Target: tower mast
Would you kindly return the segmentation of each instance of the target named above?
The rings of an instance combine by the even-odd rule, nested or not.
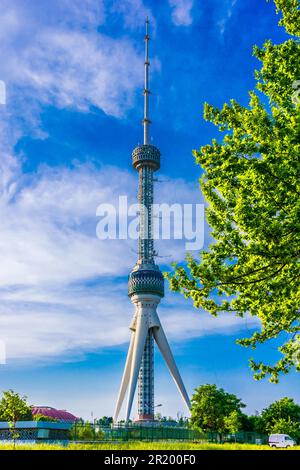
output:
[[[144,135],[144,143],[133,150],[132,157],[132,163],[139,176],[138,196],[139,208],[139,236],[138,259],[135,266],[129,276],[128,285],[128,294],[135,307],[135,312],[133,320],[130,326],[131,334],[131,339],[114,415],[114,422],[116,422],[127,391],[128,395],[126,414],[126,421],[129,420],[136,388],[138,384],[138,422],[154,422],[154,339],[163,356],[180,393],[187,407],[190,408],[190,401],[175,362],[156,310],[159,303],[164,294],[164,278],[154,260],[153,237],[152,231],[153,219],[152,209],[153,205],[153,175],[160,167],[160,150],[149,143],[149,93],[149,21],[147,17],[146,21],[145,52],[144,115],[143,121]]]
[[[149,39],[150,41],[149,32],[149,20],[147,16],[146,23],[145,46],[145,61],[144,65],[145,71],[144,70],[145,75],[144,96],[144,117],[143,121],[144,131],[144,145],[147,145],[149,142],[149,124],[151,123],[148,116],[149,110],[149,96],[150,92],[149,87],[149,68],[150,64],[149,59]]]

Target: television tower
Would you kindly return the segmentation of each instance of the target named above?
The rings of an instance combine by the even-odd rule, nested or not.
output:
[[[128,287],[128,294],[135,307],[135,313],[130,327],[131,337],[127,358],[120,388],[113,421],[117,421],[125,395],[128,389],[128,397],[126,413],[126,421],[129,421],[137,383],[138,383],[138,422],[150,422],[154,420],[154,339],[163,356],[181,395],[188,409],[190,408],[190,401],[175,362],[156,310],[159,303],[164,294],[164,278],[154,260],[153,229],[153,216],[152,212],[153,198],[153,175],[160,167],[160,151],[154,146],[149,143],[149,126],[151,122],[149,118],[149,68],[150,64],[148,55],[149,47],[149,22],[147,17],[146,24],[145,47],[145,61],[144,112],[143,124],[144,132],[144,143],[134,149],[132,156],[133,167],[138,171],[139,181],[138,189],[139,219],[138,259],[136,264],[129,276]]]

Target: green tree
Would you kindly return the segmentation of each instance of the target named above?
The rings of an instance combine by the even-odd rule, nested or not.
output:
[[[292,437],[297,441],[299,441],[299,423],[294,422],[290,419],[291,418],[287,419],[280,418],[270,429],[270,433],[287,434]]]
[[[241,400],[234,395],[226,392],[221,388],[218,389],[216,385],[212,384],[208,384],[197,387],[192,398],[191,418],[190,421],[191,426],[203,432],[216,432],[220,434],[228,432],[230,426],[235,426],[235,430],[239,430],[241,421],[240,420],[242,414],[241,409],[245,407]],[[239,425],[237,425],[237,420],[239,420]]]
[[[104,435],[103,431],[101,429],[98,425],[94,423],[92,424],[88,422],[83,422],[77,421],[79,422],[74,423],[70,431],[70,439],[76,440],[79,441],[90,441],[99,440],[103,439]]]
[[[3,396],[0,402],[0,416],[1,420],[8,422],[11,429],[11,434],[15,445],[15,440],[18,439],[19,435],[16,431],[16,423],[21,420],[32,420],[32,413],[31,406],[27,402],[27,397],[25,396],[21,397],[17,392],[16,394],[13,390],[3,391]]]
[[[55,418],[48,416],[46,416],[42,414],[36,414],[32,416],[34,421],[54,422],[59,422],[59,420]]]
[[[281,433],[288,434],[297,439],[300,439],[300,406],[294,402],[292,398],[285,397],[271,404],[268,408],[264,409],[261,415],[264,432],[269,434],[274,433]]]
[[[162,423],[170,423],[177,424],[177,420],[170,416],[164,416],[160,413],[156,413],[155,416],[155,420]]]
[[[238,432],[241,428],[241,424],[242,420],[241,413],[236,410],[234,410],[227,416],[225,416],[224,420],[224,424],[225,430],[232,434],[234,434]]]
[[[113,423],[113,419],[114,418],[105,416],[101,418],[100,417],[97,421],[97,425],[98,424],[102,426],[108,427]]]
[[[240,345],[255,348],[261,343],[280,337],[279,351],[281,355],[278,362],[273,364],[251,360],[250,364],[256,380],[269,376],[271,382],[278,382],[280,372],[287,374],[292,367],[300,371],[300,327],[299,320],[300,286],[299,282],[300,272],[299,256],[300,250],[300,131],[300,99],[294,100],[295,82],[300,79],[300,0],[274,0],[278,11],[282,13],[280,24],[285,26],[287,33],[296,35],[281,44],[275,45],[268,40],[262,48],[254,47],[254,55],[263,65],[255,74],[257,83],[255,92],[251,90],[249,106],[245,107],[233,100],[221,109],[205,104],[204,116],[224,133],[221,143],[215,140],[194,153],[197,162],[204,171],[200,181],[203,193],[208,203],[206,214],[214,241],[208,250],[203,250],[199,261],[188,254],[186,264],[174,265],[174,272],[165,275],[170,279],[170,288],[193,300],[194,306],[206,310],[215,317],[221,312],[230,312],[242,317],[248,314],[259,317],[261,328],[250,337],[237,340]]]
[[[250,432],[254,432],[260,434],[264,434],[265,432],[261,416],[257,415],[250,415],[250,416],[243,414],[242,418],[241,419],[241,427],[243,431]]]

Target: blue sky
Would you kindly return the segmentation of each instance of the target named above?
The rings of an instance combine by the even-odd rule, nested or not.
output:
[[[31,403],[65,408],[82,417],[112,415],[126,354],[132,309],[126,290],[127,274],[135,262],[135,241],[99,241],[96,236],[96,207],[103,202],[116,202],[119,195],[127,194],[130,201],[135,202],[137,178],[131,167],[131,151],[142,139],[141,119],[142,110],[144,18],[149,15],[152,30],[151,55],[151,136],[162,153],[161,183],[157,184],[156,199],[160,202],[202,202],[197,182],[201,171],[194,163],[191,151],[219,136],[217,129],[202,119],[203,102],[219,105],[233,97],[247,106],[248,91],[254,87],[254,69],[260,65],[252,55],[252,45],[262,45],[267,37],[278,43],[286,38],[284,31],[278,27],[274,5],[263,0],[167,0],[155,1],[129,0],[0,0],[0,79],[5,81],[7,89],[7,105],[0,107],[1,230],[0,235],[0,338],[7,346],[7,364],[0,366],[0,389],[12,388],[28,396]],[[195,311],[191,304],[168,291],[159,312],[189,392],[202,383],[216,383],[237,394],[249,405],[249,412],[261,409],[274,399],[284,395],[297,396],[300,388],[295,375],[284,377],[279,385],[254,381],[246,363],[253,353],[234,344],[235,338],[250,334],[257,325],[254,319],[238,319],[226,314],[215,320],[203,312]],[[163,404],[162,413],[174,416],[185,409],[163,362],[157,353],[156,401]],[[184,242],[159,242],[159,252],[170,257],[163,263],[184,258]],[[256,358],[267,352],[270,362],[278,357],[273,343],[254,353]]]

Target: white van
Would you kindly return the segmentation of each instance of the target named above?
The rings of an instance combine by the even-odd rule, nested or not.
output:
[[[286,448],[295,446],[297,444],[289,435],[285,434],[273,434],[269,436],[269,446],[273,447],[277,447]]]

